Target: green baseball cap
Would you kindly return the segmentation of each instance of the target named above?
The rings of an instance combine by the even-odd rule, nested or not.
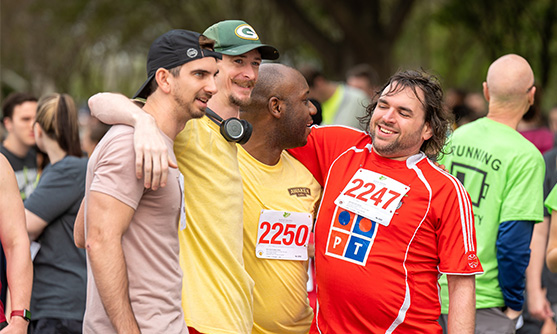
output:
[[[215,40],[214,50],[225,55],[235,56],[240,55],[255,49],[260,51],[262,59],[275,60],[279,58],[279,52],[275,47],[261,43],[257,34],[253,28],[244,21],[238,20],[226,20],[214,24],[205,30],[204,35],[209,38]]]

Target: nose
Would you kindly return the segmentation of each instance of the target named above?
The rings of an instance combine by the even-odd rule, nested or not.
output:
[[[246,65],[243,72],[244,77],[249,80],[255,80],[258,72],[258,69],[253,66],[250,64]]]
[[[311,116],[312,114],[312,116],[316,114],[317,113],[317,109],[313,102],[309,101],[309,111]]]
[[[385,121],[390,123],[394,122],[395,109],[391,107],[383,114],[381,118]]]
[[[216,84],[215,76],[210,76],[206,86],[205,87],[205,91],[211,94],[212,95],[214,95],[218,92]]]

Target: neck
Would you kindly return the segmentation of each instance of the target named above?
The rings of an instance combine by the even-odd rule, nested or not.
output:
[[[504,106],[493,103],[490,103],[487,118],[497,122],[508,126],[515,130],[517,130],[518,125],[527,110],[528,106],[524,107],[508,106]]]
[[[147,100],[143,108],[143,110],[154,118],[158,128],[166,135],[173,140],[174,140],[178,133],[184,128],[186,123],[191,117],[183,110],[178,110],[177,106],[171,103],[169,99],[162,99],[152,94]]]
[[[275,140],[268,134],[275,132],[262,124],[253,124],[254,127],[252,135],[247,143],[243,145],[243,148],[253,157],[261,163],[271,166],[275,165],[279,162],[281,154],[283,150],[282,148],[275,144]],[[264,129],[259,132],[258,129]]]
[[[45,151],[49,158],[50,162],[52,165],[59,161],[63,159],[67,154],[63,149],[62,150],[56,141],[56,140],[47,137],[43,139],[43,142]]]
[[[8,134],[8,135],[4,141],[3,144],[4,147],[13,154],[21,158],[24,158],[27,154],[31,148],[31,147],[24,144],[19,140],[12,134]]]
[[[234,117],[239,118],[240,111],[240,107],[231,103],[227,96],[224,94],[218,94],[218,93],[212,97],[208,102],[208,107],[216,113],[225,120]]]

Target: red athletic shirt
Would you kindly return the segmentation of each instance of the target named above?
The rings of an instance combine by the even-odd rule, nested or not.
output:
[[[312,333],[442,333],[437,321],[440,311],[437,279],[441,273],[472,275],[481,273],[482,269],[476,255],[476,242],[472,209],[469,196],[456,178],[438,168],[421,153],[403,162],[380,157],[371,149],[371,137],[363,132],[343,127],[313,127],[306,146],[289,151],[309,169],[324,188],[323,197],[315,226],[316,270],[318,308]],[[388,227],[337,206],[334,202],[347,186],[354,188],[366,183],[354,182],[355,173],[363,170],[372,171],[410,187],[401,200]],[[390,196],[381,196],[384,192],[366,194],[382,205]]]

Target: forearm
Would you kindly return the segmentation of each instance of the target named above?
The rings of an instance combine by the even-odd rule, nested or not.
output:
[[[537,291],[542,289],[541,281],[541,277],[544,264],[545,252],[547,245],[547,240],[549,229],[549,221],[547,217],[543,222],[535,225],[530,246],[531,251],[529,264],[526,270],[526,287],[528,294],[532,291]]]
[[[532,239],[530,246],[531,252],[529,265],[526,270],[526,293],[529,313],[535,318],[539,320],[544,320],[552,315],[549,304],[547,300],[546,293],[542,286],[541,280],[545,257],[545,250],[547,246],[547,240],[549,228],[549,220],[547,217],[542,223],[538,223],[534,227]]]
[[[7,265],[7,275],[8,285],[10,292],[12,310],[16,310],[29,309],[33,278],[33,268],[31,260],[29,245],[29,241],[24,233],[21,238],[17,238],[4,245]]]
[[[88,103],[91,111],[91,115],[95,117],[104,123],[109,124],[123,124],[135,127],[140,122],[155,123],[153,117],[145,112],[126,97],[124,95],[113,93],[98,93],[89,98]]]
[[[129,298],[129,289],[126,265],[120,239],[118,238],[110,238],[96,239],[88,238],[86,245],[90,263],[94,278],[103,305],[114,327],[118,333],[140,333],[139,328],[132,310]]]
[[[473,334],[475,329],[475,276],[447,275],[449,294],[448,332],[450,334],[460,333],[465,334]]]

